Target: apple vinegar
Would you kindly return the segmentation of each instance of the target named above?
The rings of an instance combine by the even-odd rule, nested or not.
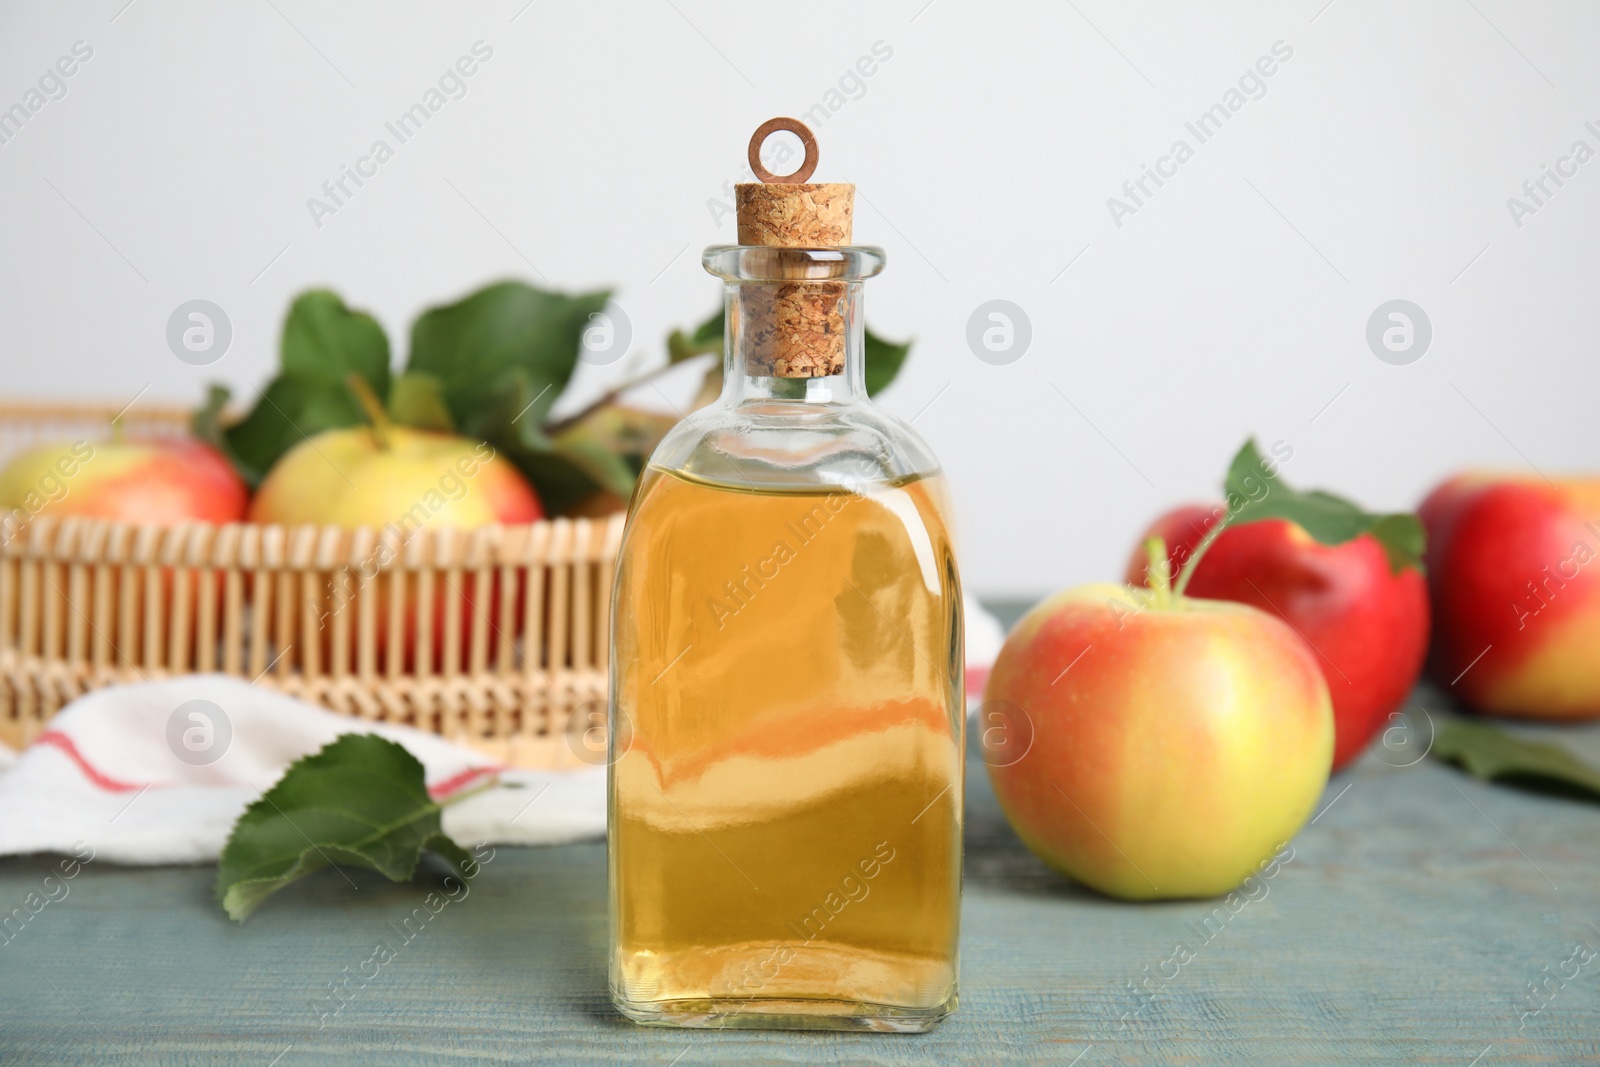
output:
[[[860,283],[882,268],[881,251],[848,245],[849,186],[740,185],[740,245],[708,249],[705,265],[726,282],[728,322],[723,395],[669,432],[639,479],[619,556],[613,609],[609,864],[611,993],[620,1010],[638,1022],[687,1026],[926,1030],[956,1008],[964,751],[961,606],[943,477],[921,440],[866,399],[861,356]]]

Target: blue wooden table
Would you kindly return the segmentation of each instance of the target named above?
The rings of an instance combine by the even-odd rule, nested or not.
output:
[[[406,929],[429,884],[394,885],[369,872],[324,872],[272,899],[242,927],[226,920],[211,898],[212,868],[119,869],[93,862],[0,949],[0,1063],[248,1064],[554,1062],[567,1064],[1040,1063],[1270,1064],[1600,1062],[1600,956],[1579,966],[1576,945],[1600,947],[1600,806],[1482,784],[1438,763],[1380,747],[1331,783],[1316,819],[1294,842],[1294,857],[1234,913],[1210,901],[1132,905],[1101,898],[1050,872],[1019,845],[997,810],[982,763],[970,762],[960,1010],[931,1035],[901,1036],[679,1031],[635,1028],[612,1013],[605,991],[605,859],[601,843],[498,851],[465,897]],[[21,905],[60,861],[39,857],[0,861],[0,913]],[[363,970],[381,939],[399,951],[340,1006],[329,986]],[[1561,731],[1561,737],[1600,763],[1600,727]]]

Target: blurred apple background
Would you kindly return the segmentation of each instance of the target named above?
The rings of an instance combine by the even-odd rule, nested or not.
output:
[[[505,276],[572,291],[611,285],[634,341],[625,361],[581,368],[572,403],[663,357],[666,332],[701,321],[720,299],[698,252],[734,238],[730,183],[743,180],[749,133],[774,114],[809,120],[822,146],[818,179],[858,184],[856,241],[886,247],[891,266],[868,290],[868,321],[884,336],[917,340],[906,369],[882,401],[913,424],[947,465],[960,511],[966,586],[985,596],[1028,596],[1082,581],[1117,577],[1137,531],[1174,501],[1212,496],[1228,459],[1247,434],[1292,447],[1285,478],[1342,492],[1378,509],[1412,507],[1428,486],[1460,466],[1600,469],[1600,436],[1593,434],[1600,205],[1600,7],[1575,2],[1310,0],[1205,4],[843,2],[778,5],[682,0],[315,4],[309,0],[106,0],[70,5],[9,1],[0,12],[0,316],[5,328],[0,393],[13,397],[198,402],[208,380],[226,381],[246,404],[272,371],[286,304],[303,288],[327,285],[383,320],[403,359],[405,330],[418,311]],[[168,318],[189,300],[213,301],[232,325],[227,353],[204,367],[180,361],[167,344]],[[699,377],[689,371],[638,398],[658,406],[686,401]],[[403,141],[390,127],[418,103],[425,109]],[[364,167],[335,202],[323,185]],[[393,154],[362,165],[380,140]]]

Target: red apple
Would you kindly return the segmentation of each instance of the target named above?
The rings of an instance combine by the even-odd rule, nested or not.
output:
[[[1537,476],[1467,473],[1445,482],[1429,495],[1418,512],[1428,531],[1427,568],[1436,624],[1429,662],[1429,674],[1473,709],[1500,715],[1570,720],[1600,717],[1600,563],[1600,479],[1572,479],[1551,483]]]
[[[34,515],[73,516],[166,526],[192,522],[223,524],[243,520],[248,500],[248,488],[226,459],[211,446],[189,438],[128,438],[106,441],[63,443],[36,447],[14,458],[0,474],[0,538],[10,538]],[[169,569],[163,568],[158,604],[171,603],[174,577]]]
[[[515,467],[487,444],[444,433],[388,425],[378,432],[366,427],[325,431],[296,445],[271,468],[250,505],[249,518],[254,522],[392,528],[406,542],[422,528],[472,529],[486,525],[530,523],[544,516],[537,495]],[[469,647],[473,627],[495,624],[499,589],[492,589],[488,611],[475,607],[473,576],[464,574],[460,596],[467,604],[463,627],[463,647]],[[455,590],[435,588],[434,658],[442,647],[445,599],[456,601]],[[379,636],[386,634],[387,581],[378,583]],[[409,612],[405,620],[407,660],[415,646],[415,617]],[[330,597],[329,611],[349,610],[350,603],[337,593]],[[373,560],[372,574],[384,560]]]
[[[15,529],[34,515],[79,516],[162,525],[199,521],[221,524],[243,519],[249,490],[222,455],[206,444],[187,438],[152,438],[51,444],[35,447],[13,458],[0,473],[0,518],[8,529]]]
[[[1198,563],[1186,591],[1191,596],[1242,602],[1280,617],[1311,645],[1332,695],[1336,737],[1333,762],[1335,771],[1354,760],[1406,699],[1421,674],[1428,641],[1429,609],[1425,578],[1413,567],[1393,573],[1382,545],[1370,533],[1332,547],[1318,542],[1297,525],[1281,519],[1268,519],[1226,528]],[[1221,506],[1187,505],[1163,514],[1139,540],[1158,535],[1167,543],[1174,575],[1189,558],[1196,544],[1222,513]],[[1141,546],[1130,560],[1125,577],[1132,584],[1146,582],[1146,553]]]
[[[1327,783],[1334,733],[1328,690],[1310,648],[1279,619],[1242,604],[1150,593],[1125,586],[1091,585],[1058,595],[1033,609],[1009,636],[989,678],[980,724],[989,772],[1001,808],[1025,844],[1050,866],[1102,892],[1129,900],[1220,895],[1238,885],[1301,827]]]

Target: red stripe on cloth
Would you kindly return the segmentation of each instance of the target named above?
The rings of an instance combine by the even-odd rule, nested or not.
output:
[[[134,792],[150,786],[124,782],[105,774],[91,764],[81,753],[72,739],[66,734],[56,731],[45,731],[34,740],[33,745],[49,745],[63,752],[79,769],[90,782],[99,788],[112,792]],[[487,766],[467,769],[429,788],[430,796],[439,799],[452,795],[480,778],[500,773],[504,768],[497,766]]]
[[[467,769],[429,788],[429,795],[435,799],[441,799],[459,791],[467,785],[482,777],[499,773],[506,768],[495,766]]]
[[[144,789],[148,786],[123,782],[102,773],[85,759],[69,736],[56,731],[45,731],[34,740],[33,745],[43,744],[52,746],[63,752],[96,787],[113,792],[129,792]]]

